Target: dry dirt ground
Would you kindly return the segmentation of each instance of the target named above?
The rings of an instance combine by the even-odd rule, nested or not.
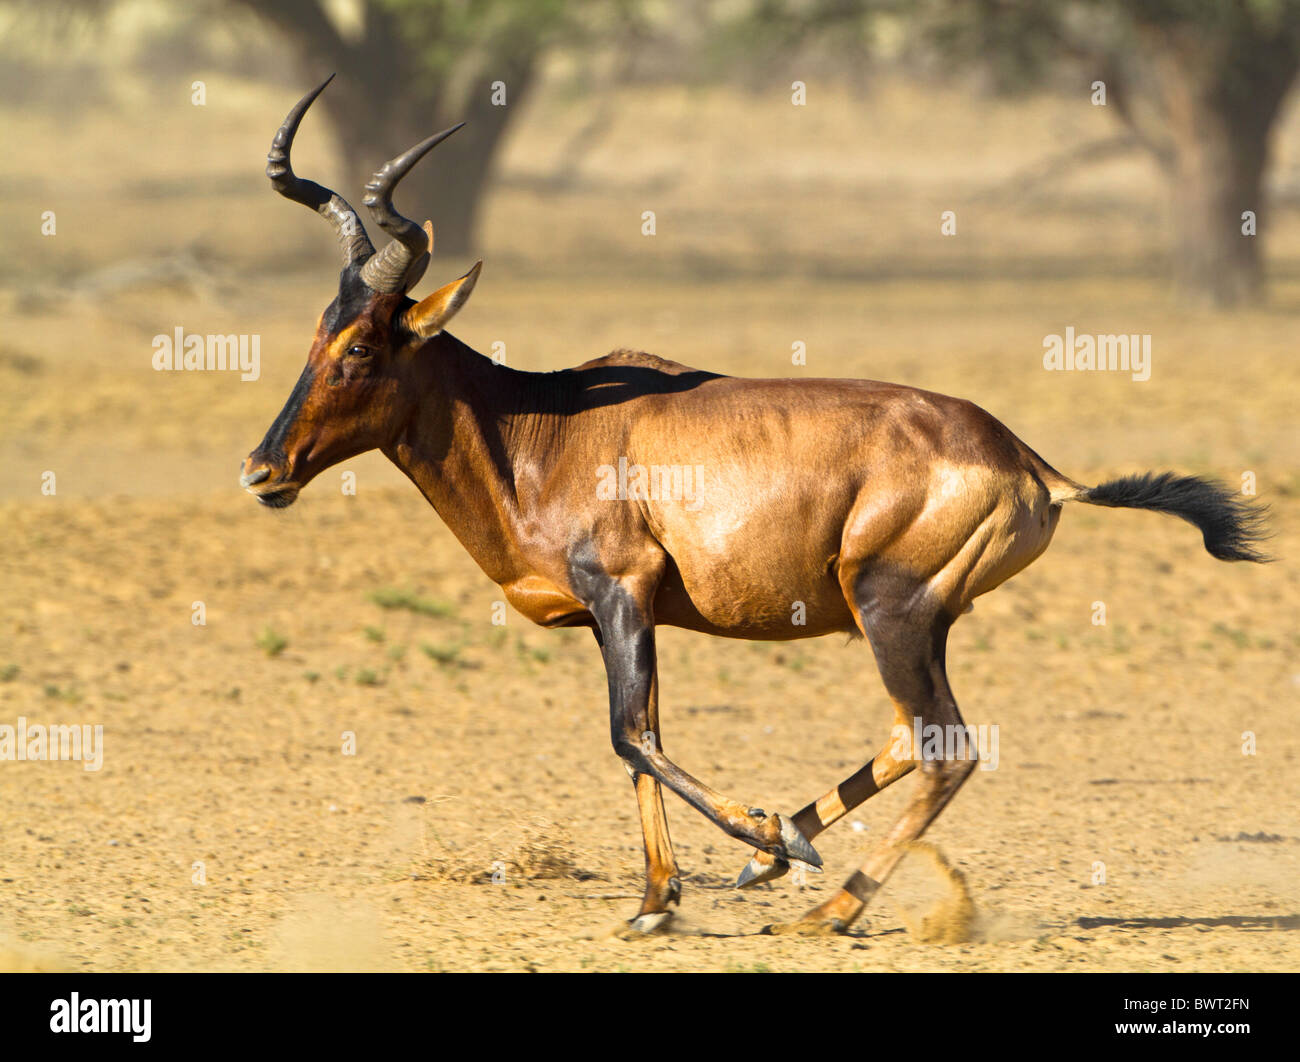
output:
[[[0,857],[0,921],[16,960],[97,969],[1198,969],[1291,969],[1300,957],[1300,821],[1296,809],[1297,579],[1291,561],[1253,568],[1211,561],[1192,528],[1152,514],[1070,509],[1048,554],[956,625],[949,659],[968,722],[999,725],[997,769],[978,772],[929,835],[964,876],[978,914],[971,942],[923,943],[910,931],[953,887],[928,859],[909,859],[850,938],[809,941],[758,935],[817,901],[900,808],[910,781],[882,794],[821,839],[828,878],[731,891],[747,851],[680,804],[669,804],[687,891],[675,933],[660,939],[622,941],[609,932],[636,907],[641,860],[633,794],[609,746],[602,670],[587,633],[539,631],[515,615],[491,623],[497,594],[411,487],[385,483],[378,465],[357,461],[358,494],[346,497],[330,472],[285,513],[265,512],[233,486],[236,462],[258,433],[211,456],[232,483],[220,491],[187,491],[182,451],[165,496],[133,496],[136,454],[150,451],[147,404],[92,424],[111,440],[91,495],[22,496],[5,501],[0,720],[104,725],[104,764],[97,773],[71,763],[0,764],[6,827]],[[1217,383],[1228,341],[1246,326],[1170,322],[1159,332],[1181,361],[1144,385],[1086,381],[1054,399],[1032,350],[926,359],[920,377],[953,379],[1080,479],[1163,464],[1237,477],[1247,460],[1274,512],[1278,554],[1295,554],[1294,433],[1269,361],[1285,355],[1261,333],[1232,364],[1233,387]],[[666,630],[660,642],[666,739],[677,760],[728,794],[789,812],[856,768],[886,736],[890,717],[865,646],[835,638],[775,645],[734,642]],[[70,389],[46,363],[10,372],[6,391],[27,388],[21,409],[56,418]],[[879,376],[896,377],[913,356],[900,310]],[[689,318],[747,295],[662,291]],[[44,464],[75,483],[81,466],[55,453],[15,459],[35,483]],[[57,440],[73,454],[91,443],[90,409]],[[189,400],[196,447],[208,413]],[[846,375],[864,374],[877,355],[852,357]],[[260,387],[265,421],[282,395]],[[287,392],[292,365],[268,373]],[[961,317],[978,333],[980,313],[966,306]],[[1242,755],[1244,732],[1256,735],[1256,754]]]
[[[704,99],[701,123],[681,101],[644,103],[636,135],[692,129],[654,142],[679,181],[661,186],[595,158],[590,186],[546,204],[525,184],[504,184],[486,219],[488,270],[454,331],[482,351],[501,340],[517,368],[554,369],[626,344],[721,372],[889,378],[968,397],[989,409],[1061,470],[1085,482],[1152,467],[1255,480],[1272,513],[1279,563],[1263,568],[1213,562],[1190,526],[1154,514],[1071,508],[1047,554],[954,627],[949,669],[968,723],[998,725],[997,769],[978,772],[927,836],[937,849],[909,857],[850,936],[807,940],[760,933],[820,901],[902,808],[911,779],[878,796],[820,839],[826,877],[732,891],[749,852],[670,796],[669,813],[686,887],[672,933],[629,941],[612,932],[638,906],[642,859],[633,792],[609,745],[604,679],[590,635],[491,622],[498,595],[411,486],[372,454],[322,475],[287,512],[264,511],[236,488],[236,468],[287,396],[334,269],[304,267],[283,244],[325,236],[262,186],[259,159],[285,93],[260,87],[193,139],[199,163],[239,177],[186,197],[143,194],[124,178],[156,157],[111,145],[112,127],[81,123],[107,175],[77,198],[73,176],[56,177],[43,196],[65,205],[54,247],[27,234],[44,198],[15,191],[0,215],[34,265],[5,268],[0,362],[0,721],[103,725],[104,765],[0,762],[0,966],[108,970],[1284,970],[1300,966],[1300,669],[1295,339],[1300,291],[1283,256],[1269,309],[1222,317],[1179,312],[1150,275],[1082,268],[1082,258],[1151,244],[1140,218],[1156,192],[1126,163],[1050,200],[1000,206],[961,191],[976,251],[935,250],[943,173],[993,178],[1033,159],[1019,140],[1056,125],[1051,113],[948,101],[927,125],[887,99],[861,151],[897,144],[861,185],[787,146],[786,169],[725,196],[728,174],[691,163],[729,146],[765,158],[785,130],[727,96]],[[660,645],[665,742],[676,761],[731,796],[789,813],[857,768],[886,737],[891,718],[867,648],[841,638],[754,645],[665,630]],[[152,372],[150,338],[180,325],[192,332],[258,332],[264,353],[261,380]],[[1153,334],[1151,380],[1045,373],[1041,339],[1070,325],[1080,332]],[[207,241],[209,270],[190,282],[77,282],[124,256],[174,251],[187,224]],[[124,140],[171,142],[184,122],[156,102]],[[975,911],[963,940],[932,931],[963,888]],[[19,142],[33,154],[69,149],[24,111]],[[644,251],[634,224],[648,201],[660,208],[662,242]],[[826,268],[765,276],[791,245]],[[252,273],[256,236],[287,268]],[[994,166],[973,144],[972,127],[1005,145]],[[536,146],[573,117],[537,113]],[[21,151],[0,176],[20,190]],[[435,262],[430,281],[455,275],[459,262]],[[808,366],[789,363],[794,341],[807,344]],[[356,496],[341,493],[343,470],[357,473]]]

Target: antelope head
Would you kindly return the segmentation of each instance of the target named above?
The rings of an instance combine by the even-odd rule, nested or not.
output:
[[[427,221],[423,228],[395,211],[391,196],[396,185],[427,152],[460,128],[460,124],[426,139],[384,165],[367,184],[363,201],[375,223],[392,238],[380,252],[375,250],[355,210],[337,193],[295,175],[289,162],[292,144],[303,115],[334,75],[295,104],[276,134],[268,157],[267,174],[276,192],[317,212],[335,229],[344,260],[337,295],[319,318],[303,372],[283,408],[260,443],[242,463],[240,484],[266,506],[281,508],[292,504],[301,488],[324,469],[356,455],[392,443],[412,416],[418,396],[410,382],[414,363],[426,341],[440,331],[467,300],[483,263],[417,303],[406,294],[421,278],[432,256],[433,228]]]

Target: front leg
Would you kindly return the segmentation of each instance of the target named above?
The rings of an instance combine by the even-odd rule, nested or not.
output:
[[[634,930],[647,933],[653,932],[666,924],[673,914],[668,905],[680,904],[681,884],[668,830],[660,783],[650,775],[636,773],[628,768],[636,790],[645,851],[646,887],[640,911],[630,924]]]
[[[680,904],[681,883],[668,829],[660,782],[649,774],[639,774],[630,767],[625,765],[636,791],[645,855],[646,888],[640,911],[631,922],[632,929],[638,932],[651,933],[666,925],[672,916],[669,904]],[[642,740],[658,745],[660,740],[657,695],[657,681],[652,681],[647,709],[648,728]],[[598,644],[601,636],[597,629]]]
[[[728,834],[787,862],[804,864],[817,871],[823,861],[790,819],[724,797],[674,764],[663,753],[651,713],[658,685],[652,603],[662,565],[616,579],[591,557],[570,565],[571,584],[594,617],[608,678],[611,720],[611,738],[616,752],[634,775],[649,775],[684,799]]]

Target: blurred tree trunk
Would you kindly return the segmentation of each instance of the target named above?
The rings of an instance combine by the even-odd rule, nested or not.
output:
[[[1243,232],[1245,211],[1252,211],[1258,226],[1267,153],[1266,132],[1244,128],[1236,116],[1207,108],[1196,126],[1178,140],[1175,155],[1165,168],[1171,182],[1175,227],[1173,274],[1178,289],[1188,299],[1223,307],[1258,301],[1264,293],[1259,236]]]
[[[241,0],[284,33],[305,76],[303,91],[332,71],[338,74],[337,81],[316,104],[332,121],[349,175],[348,186],[337,190],[366,216],[361,201],[363,184],[385,162],[435,132],[464,120],[468,124],[405,177],[395,197],[400,211],[418,221],[433,219],[437,250],[457,257],[471,252],[483,197],[490,181],[492,166],[511,118],[534,83],[537,54],[536,40],[521,34],[481,59],[474,70],[455,70],[458,89],[452,100],[452,71],[438,69],[404,38],[394,12],[371,1],[363,4],[360,32],[343,34],[316,0],[280,0],[271,4]],[[490,85],[495,81],[505,82],[507,106],[492,105]],[[432,4],[423,14],[436,21],[439,8]],[[377,246],[386,238],[382,232],[370,231]]]
[[[1141,75],[1122,81],[1131,92],[1120,92],[1119,112],[1152,152],[1169,182],[1174,236],[1173,276],[1180,293],[1185,299],[1222,308],[1260,300],[1264,290],[1259,236],[1243,234],[1243,213],[1251,210],[1259,227],[1265,214],[1263,179],[1269,160],[1270,137],[1283,99],[1295,79],[1299,62],[1290,35],[1261,33],[1258,27],[1240,23],[1230,28],[1180,25],[1141,26],[1141,42],[1130,62],[1142,65]]]

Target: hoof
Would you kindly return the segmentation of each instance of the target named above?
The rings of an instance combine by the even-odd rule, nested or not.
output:
[[[735,887],[741,889],[780,878],[793,869],[809,873],[822,873],[822,859],[792,821],[778,814],[776,818],[780,828],[781,851],[757,851],[738,877]]]
[[[793,923],[774,923],[763,927],[761,933],[765,935],[784,935],[808,937],[828,937],[844,934],[848,927],[842,920],[837,919],[823,920],[798,921]]]
[[[799,862],[808,865],[804,868],[819,873],[824,861],[791,820],[778,814],[777,818],[780,825],[780,834],[783,850],[782,854],[789,863]]]
[[[665,911],[639,915],[628,923],[626,934],[620,934],[632,937],[643,935],[649,935],[662,930],[670,921],[672,917],[672,912]]]
[[[785,875],[790,870],[790,865],[787,861],[764,852],[757,852],[740,874],[734,888],[741,889],[777,879]]]

